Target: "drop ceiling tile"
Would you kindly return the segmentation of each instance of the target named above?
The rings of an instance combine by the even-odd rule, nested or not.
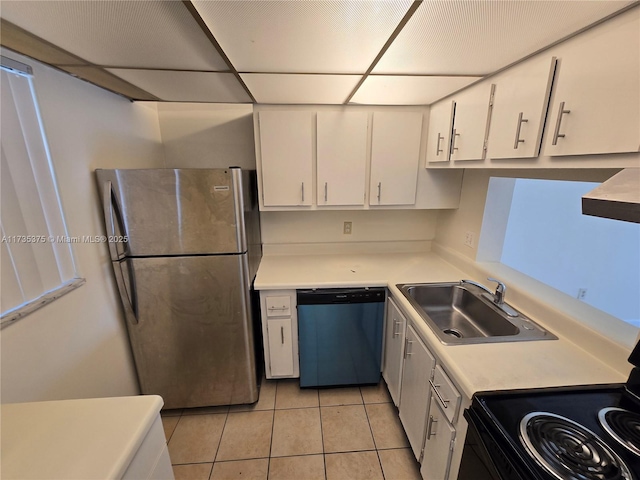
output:
[[[241,77],[258,103],[293,104],[343,104],[360,79],[361,75],[313,75],[291,74],[240,74]]]
[[[178,1],[101,1],[24,1],[2,0],[2,18],[94,64],[115,67],[159,68],[224,71],[229,69],[184,5]]]
[[[236,69],[241,72],[310,73],[364,73],[378,54],[411,5],[411,0],[345,1],[217,1],[193,0],[192,2]]]
[[[528,55],[621,9],[634,1],[602,0],[527,0],[511,1],[493,0],[479,1],[475,0],[441,1],[426,0],[419,7],[373,70],[376,74],[395,73],[455,75],[482,75],[491,73]]]
[[[107,69],[108,71],[165,101],[229,103],[251,103],[251,99],[232,73],[168,71],[125,69]]]
[[[384,76],[370,75],[362,84],[352,99],[350,103],[363,104],[392,105],[428,105],[451,93],[452,93],[481,78],[464,76],[460,77],[427,76]]]

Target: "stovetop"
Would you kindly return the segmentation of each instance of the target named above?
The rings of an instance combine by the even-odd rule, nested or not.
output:
[[[629,479],[640,480],[640,455],[626,447],[609,433],[608,428],[601,425],[598,415],[609,417],[615,424],[622,419],[636,443],[640,434],[640,400],[625,390],[624,385],[568,387],[477,394],[474,398],[472,409],[484,416],[485,424],[497,429],[496,433],[503,448],[521,471],[521,477],[544,480],[620,480]],[[540,456],[551,459],[554,468],[548,470],[543,464],[547,461]],[[631,424],[625,416],[624,412],[630,412]],[[530,434],[534,440],[524,440]]]

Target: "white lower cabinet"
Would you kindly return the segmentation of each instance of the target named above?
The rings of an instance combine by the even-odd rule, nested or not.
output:
[[[415,332],[411,325],[407,325],[406,334],[400,399],[399,416],[416,459],[420,460],[424,437],[430,394],[430,381],[435,365],[435,359]]]
[[[387,310],[385,330],[385,351],[383,369],[382,373],[395,406],[399,406],[403,361],[403,354],[406,324],[406,320],[403,314],[400,312],[393,299],[389,298],[387,302]]]
[[[260,291],[262,330],[265,364],[265,374],[267,379],[278,378],[299,378],[298,338],[297,329],[296,290],[287,290],[285,291]]]
[[[267,320],[267,331],[269,350],[269,361],[270,373],[272,377],[289,377],[293,376],[294,370],[294,364],[292,342],[291,318],[285,318],[283,319],[271,319]]]
[[[454,427],[448,422],[447,417],[435,396],[432,392],[427,423],[424,447],[424,452],[420,471],[423,480],[446,480],[449,471],[451,456],[453,450],[456,431]]]

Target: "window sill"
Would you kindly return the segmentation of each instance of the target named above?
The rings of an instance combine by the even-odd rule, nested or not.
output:
[[[28,315],[81,286],[87,281],[83,278],[75,278],[55,289],[45,293],[39,297],[27,303],[5,313],[0,318],[0,329],[3,329]]]

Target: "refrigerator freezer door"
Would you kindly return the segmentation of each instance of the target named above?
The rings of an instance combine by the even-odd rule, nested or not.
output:
[[[143,394],[157,394],[163,397],[166,408],[177,408],[252,403],[258,399],[252,318],[247,275],[247,259],[244,255],[229,255],[131,259],[137,306],[138,323],[127,321],[132,349]]]
[[[243,195],[240,168],[223,169],[192,169],[96,170],[104,204],[107,226],[116,225],[120,227],[118,233],[125,237],[124,252],[117,251],[118,258],[125,256],[153,256],[234,253],[243,252],[247,250],[244,226]],[[106,231],[110,235],[117,229]],[[116,246],[112,246],[112,258]],[[112,194],[105,193],[110,187]]]

